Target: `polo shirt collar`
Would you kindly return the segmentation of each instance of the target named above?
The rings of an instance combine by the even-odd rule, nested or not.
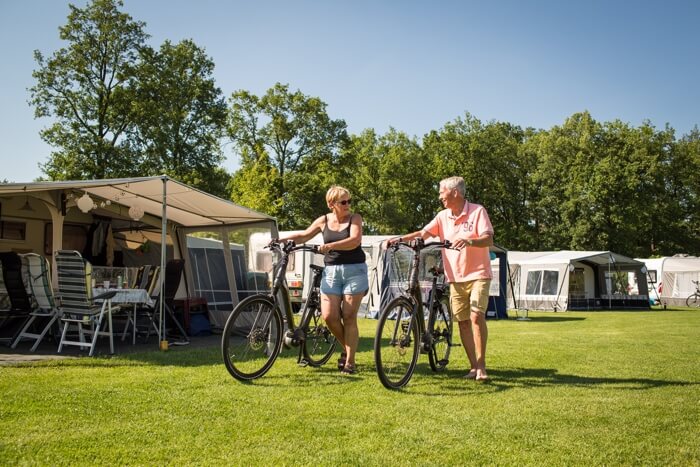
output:
[[[454,220],[456,220],[463,216],[468,214],[469,204],[468,200],[465,199],[465,202],[462,210],[460,214],[456,216],[452,215],[451,209],[448,215],[449,219]]]

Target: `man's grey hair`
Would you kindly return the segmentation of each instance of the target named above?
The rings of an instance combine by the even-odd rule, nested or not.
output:
[[[458,176],[454,176],[441,180],[440,185],[445,188],[450,190],[455,188],[461,195],[464,199],[466,189],[465,182],[463,178]]]

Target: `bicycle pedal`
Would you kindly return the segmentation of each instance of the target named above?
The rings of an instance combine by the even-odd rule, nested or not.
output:
[[[305,367],[309,365],[309,362],[307,360],[303,359],[302,359],[297,362],[298,366],[303,367]]]

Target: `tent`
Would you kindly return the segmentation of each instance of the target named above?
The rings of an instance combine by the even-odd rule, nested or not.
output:
[[[407,277],[409,261],[408,256],[411,253],[407,250],[399,250],[397,255],[390,254],[388,250],[382,248],[382,253],[378,258],[376,265],[376,272],[378,280],[379,307],[375,309],[369,308],[368,316],[378,317],[379,309],[387,304],[392,299],[402,293],[407,285]],[[496,244],[490,247],[493,278],[491,282],[486,317],[488,318],[507,319],[508,271],[508,251]],[[437,259],[429,259],[441,254],[439,249],[426,249],[421,252],[421,263],[423,270],[419,272],[423,298],[427,300],[427,296],[431,283],[431,278],[426,272]]]
[[[572,310],[649,308],[647,285],[644,272],[644,263],[610,251],[566,251],[523,252],[511,251],[508,254],[512,287],[508,302],[511,309],[550,310],[557,311]]]
[[[700,281],[700,258],[692,256],[678,255],[671,257],[636,259],[646,264],[648,289],[652,301],[671,306],[685,306],[686,298],[695,292],[696,287],[693,281]]]
[[[239,300],[229,243],[255,231],[277,231],[276,220],[271,217],[201,191],[166,176],[96,180],[18,183],[0,184],[0,249],[22,252],[34,252],[45,255],[51,260],[55,251],[62,248],[75,249],[98,237],[95,232],[110,232],[98,238],[115,249],[123,255],[120,260],[137,258],[139,251],[146,256],[141,260],[159,264],[163,269],[169,256],[187,259],[187,236],[194,235],[213,237],[221,240],[226,248],[222,249],[226,262],[226,280],[230,296],[228,312]],[[190,262],[186,261],[184,279],[177,296],[189,296],[195,292]],[[217,314],[215,309],[212,323],[221,326],[227,314],[226,310]],[[110,261],[110,248],[107,248],[106,260]],[[53,260],[54,280],[57,276]],[[154,244],[155,248],[143,248]]]

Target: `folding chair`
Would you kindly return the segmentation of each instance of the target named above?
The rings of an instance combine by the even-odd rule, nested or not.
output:
[[[4,286],[9,300],[9,307],[0,311],[0,328],[6,335],[0,338],[0,340],[11,343],[16,339],[16,335],[26,321],[29,320],[32,309],[32,304],[23,280],[22,265],[20,256],[15,252],[2,252],[0,255],[0,261],[2,264],[2,273]],[[16,327],[19,322],[23,323]]]
[[[35,341],[29,351],[34,352],[45,336],[57,321],[60,316],[59,311],[55,304],[50,275],[50,266],[47,259],[40,255],[34,253],[20,254],[25,275],[25,280],[28,291],[34,299],[36,305],[30,314],[30,318],[24,326],[12,345],[13,350],[24,337]],[[31,332],[30,328],[37,320],[46,324],[36,332]]]
[[[92,265],[81,256],[79,252],[70,250],[59,250],[56,254],[59,290],[61,320],[64,324],[58,349],[59,354],[64,345],[72,345],[81,347],[89,347],[89,356],[94,354],[97,338],[101,335],[108,336],[110,340],[110,352],[114,353],[112,318],[112,311],[118,308],[112,306],[112,298],[116,295],[116,291],[110,291],[94,297],[92,295],[91,279],[92,273]],[[76,326],[78,331],[79,341],[68,340],[68,332],[71,325]],[[108,331],[101,330],[106,313],[107,317]],[[85,334],[92,334],[91,342],[85,341]]]

